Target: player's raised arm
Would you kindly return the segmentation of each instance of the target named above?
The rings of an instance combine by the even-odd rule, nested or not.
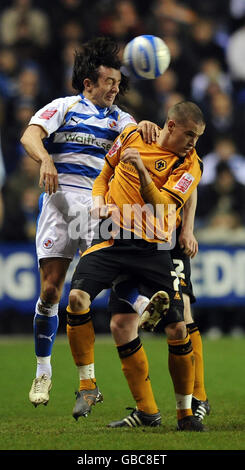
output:
[[[45,148],[43,144],[43,140],[46,136],[46,133],[42,127],[37,125],[29,125],[25,131],[21,139],[21,143],[29,156],[37,162],[40,163],[40,175],[39,186],[45,188],[45,192],[51,194],[56,192],[58,187],[58,178],[57,171],[53,162],[52,157],[48,153]]]
[[[95,180],[93,187],[92,193],[93,199],[93,206],[91,212],[92,217],[97,218],[107,218],[109,214],[109,209],[105,201],[105,196],[108,190],[108,184],[111,177],[114,171],[114,169],[108,164],[106,160],[104,166],[100,174]]]

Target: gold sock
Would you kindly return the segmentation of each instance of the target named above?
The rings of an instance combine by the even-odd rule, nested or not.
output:
[[[132,341],[124,345],[117,347],[122,366],[122,369],[132,394],[136,402],[138,409],[148,414],[154,414],[159,411],[156,404],[153,393],[149,376],[149,370],[147,357],[139,337],[137,337]]]
[[[168,340],[169,356],[169,370],[172,380],[176,397],[177,407],[177,414],[179,420],[185,416],[192,415],[191,404],[191,398],[193,390],[195,369],[194,362],[195,360],[189,335],[189,333],[185,339],[177,340]]]
[[[187,329],[190,335],[193,350],[195,358],[195,377],[193,395],[197,399],[205,401],[207,399],[207,395],[205,390],[204,381],[204,369],[203,352],[202,339],[197,325],[193,321],[193,323],[187,325]]]
[[[90,379],[82,379],[80,380],[80,384],[79,391],[86,390],[92,390],[96,388],[96,379],[94,378]]]
[[[192,410],[193,409],[177,409],[177,420],[179,420],[187,416],[191,416],[193,415]]]
[[[94,364],[94,348],[95,336],[94,329],[89,310],[83,312],[79,312],[73,313],[67,306],[67,334],[69,341],[70,347],[75,364],[79,367]],[[85,378],[80,381],[80,390],[87,389],[94,389],[96,386],[96,381],[94,377],[92,378]]]

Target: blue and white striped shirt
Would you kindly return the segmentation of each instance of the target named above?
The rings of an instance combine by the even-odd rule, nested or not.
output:
[[[45,148],[52,157],[58,173],[59,189],[77,188],[92,189],[94,179],[98,176],[102,169],[104,164],[104,157],[112,146],[113,142],[128,124],[135,124],[134,118],[114,105],[105,109],[95,105],[81,94],[74,96],[70,96],[56,99],[38,111],[31,119],[29,124],[35,124],[41,126],[47,134],[45,142]]]

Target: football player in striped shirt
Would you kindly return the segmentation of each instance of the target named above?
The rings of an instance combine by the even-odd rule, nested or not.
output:
[[[92,241],[93,225],[89,215],[92,202],[92,187],[95,179],[103,168],[104,158],[116,137],[130,124],[136,124],[134,118],[114,104],[116,97],[127,90],[128,80],[120,71],[121,63],[118,57],[118,47],[115,42],[108,38],[96,38],[83,45],[82,50],[75,55],[72,84],[78,94],[56,99],[39,110],[32,118],[21,139],[22,144],[29,155],[40,164],[40,185],[45,191],[40,198],[40,209],[37,226],[36,247],[40,271],[41,291],[36,306],[34,320],[35,351],[37,362],[36,375],[29,394],[29,399],[35,406],[48,403],[52,372],[51,361],[52,350],[58,327],[58,309],[66,274],[70,263],[78,249],[84,250]],[[157,126],[147,121],[143,121],[138,125],[145,139],[154,139],[158,131]],[[77,223],[79,213],[79,228]]]

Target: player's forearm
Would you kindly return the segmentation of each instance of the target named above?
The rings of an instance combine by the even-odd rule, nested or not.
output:
[[[169,193],[161,191],[155,186],[154,182],[153,182],[150,177],[150,181],[147,185],[141,186],[141,193],[142,197],[146,203],[150,204],[155,207],[158,205],[161,205],[176,204],[176,202],[169,194]]]
[[[96,197],[100,196],[104,198],[108,190],[108,186],[109,180],[111,176],[113,173],[113,168],[112,170],[106,162],[100,174],[95,180],[92,191],[93,201]]]
[[[137,168],[136,166],[137,169],[140,181],[141,188],[141,192],[144,192],[144,188],[145,188],[150,184],[152,183],[152,180],[149,174],[149,173],[142,163],[141,168]]]
[[[40,163],[47,159],[51,159],[51,157],[46,150],[43,144],[42,139],[46,136],[45,132],[41,127],[37,126],[31,125],[25,131],[21,139],[21,143],[29,156],[36,161]]]
[[[140,183],[140,190],[142,197],[146,203],[151,204],[155,209],[157,205],[162,205],[175,204],[175,200],[168,194],[170,193],[160,191],[156,186],[151,177],[148,171],[144,166],[141,160],[139,160],[140,164],[141,165],[137,165],[137,170],[139,175]]]
[[[195,215],[197,203],[197,189],[195,189],[191,195],[189,199],[188,199],[183,207],[182,222],[182,227],[183,229],[193,231],[194,229],[194,225]]]

